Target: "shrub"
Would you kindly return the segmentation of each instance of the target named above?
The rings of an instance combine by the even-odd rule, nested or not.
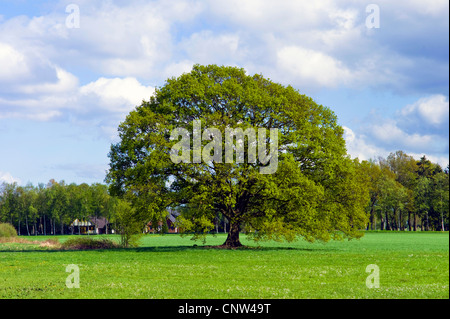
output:
[[[142,230],[143,226],[142,223],[137,215],[135,210],[128,201],[124,200],[120,200],[117,204],[116,209],[116,219],[118,224],[117,227],[118,232],[121,236],[121,246],[126,248],[131,247],[139,247],[139,241],[142,235]]]
[[[117,248],[120,246],[111,240],[107,239],[96,239],[89,237],[81,237],[77,238],[71,238],[64,242],[61,246],[62,250],[63,249],[85,250],[90,249],[106,249]]]
[[[8,238],[13,237],[17,237],[17,232],[15,228],[11,224],[7,223],[0,223],[0,237],[4,237]]]

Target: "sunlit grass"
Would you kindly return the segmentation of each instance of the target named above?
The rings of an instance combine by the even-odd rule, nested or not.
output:
[[[311,244],[304,241],[290,243],[269,242],[257,244],[242,238],[242,242],[252,248],[235,250],[206,249],[201,242],[192,242],[189,237],[182,238],[178,235],[148,235],[142,237],[140,247],[127,249],[118,248],[107,250],[60,251],[50,247],[43,247],[38,244],[0,243],[0,298],[232,298],[449,298],[449,233],[369,232],[360,240]],[[369,289],[366,285],[366,266],[374,263],[380,268],[380,288]],[[80,288],[68,289],[65,284],[68,274],[65,267],[70,264],[77,264],[80,270]],[[208,236],[205,245],[221,245],[225,239],[224,233],[216,236]],[[60,243],[77,236],[26,237],[26,239],[42,241],[56,237]],[[96,236],[118,241],[119,237],[115,235]]]

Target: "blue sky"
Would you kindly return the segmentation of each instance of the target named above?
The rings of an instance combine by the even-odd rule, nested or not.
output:
[[[117,126],[142,99],[148,100],[155,87],[162,86],[167,78],[189,72],[195,63],[239,66],[245,68],[249,74],[260,73],[276,82],[293,86],[334,111],[344,129],[349,155],[363,159],[385,157],[391,152],[402,150],[418,159],[423,155],[446,168],[449,161],[449,2],[445,0],[421,1],[358,1],[354,0],[326,1],[211,0],[107,1],[85,0],[73,1],[0,0],[0,182],[44,183],[51,179],[68,183],[103,182],[109,161],[107,156],[111,143],[117,142]],[[373,3],[379,10],[379,26],[371,28],[375,11],[365,9]],[[79,17],[79,25],[73,24]]]

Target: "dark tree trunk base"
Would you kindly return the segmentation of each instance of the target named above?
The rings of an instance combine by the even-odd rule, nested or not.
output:
[[[227,239],[223,245],[220,246],[222,246],[232,248],[238,248],[243,246],[240,241],[239,238],[235,239],[233,239],[227,238]]]
[[[239,223],[234,222],[236,223],[232,223],[226,240],[225,242],[222,246],[225,248],[237,248],[242,247],[239,237],[240,226]]]

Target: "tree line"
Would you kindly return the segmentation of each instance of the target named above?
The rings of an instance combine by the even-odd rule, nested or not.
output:
[[[73,233],[74,229],[71,225],[75,219],[82,220],[86,220],[90,217],[98,218],[103,217],[107,218],[110,222],[115,220],[115,208],[118,203],[118,199],[109,195],[107,186],[103,184],[98,183],[90,185],[83,183],[79,185],[73,184],[67,184],[63,181],[57,182],[52,179],[46,184],[41,183],[36,186],[29,184],[25,186],[20,186],[15,183],[10,184],[4,183],[0,185],[0,221],[12,224],[17,230],[18,235],[45,235],[66,234]]]
[[[366,209],[369,219],[367,230],[439,231],[449,229],[449,168],[443,169],[423,156],[419,161],[401,151],[397,151],[384,158],[361,162],[361,170],[366,176],[370,197]],[[16,228],[19,235],[40,235],[73,234],[72,222],[76,219],[81,220],[104,217],[112,224],[122,221],[126,225],[127,211],[132,208],[117,197],[111,196],[106,185],[98,183],[90,185],[86,184],[67,184],[63,181],[51,180],[46,184],[20,186],[15,183],[10,184],[4,183],[0,185],[0,221],[10,223]],[[134,228],[143,227],[138,225]]]
[[[443,170],[440,165],[433,163],[424,156],[417,160],[402,151],[397,151],[384,158],[379,158],[375,160],[362,162],[369,179],[368,185],[370,193],[370,198],[367,208],[369,219],[367,229],[374,230],[406,230],[410,231],[449,230],[449,167]]]

